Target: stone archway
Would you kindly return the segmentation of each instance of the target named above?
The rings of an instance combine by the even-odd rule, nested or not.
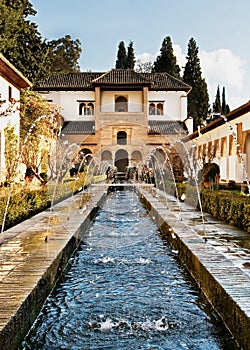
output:
[[[218,178],[220,175],[220,168],[218,164],[214,163],[206,163],[203,168],[202,171],[202,179],[204,184],[216,183],[218,182]]]
[[[102,152],[101,159],[102,161],[106,161],[110,164],[112,165],[113,164],[112,157],[112,153],[110,151],[106,150]]]
[[[115,155],[115,165],[117,169],[117,172],[125,172],[126,168],[128,165],[128,152],[126,150],[122,149],[121,149],[117,151]]]
[[[131,164],[134,165],[134,164],[137,165],[142,161],[142,155],[140,151],[133,151],[131,157]]]

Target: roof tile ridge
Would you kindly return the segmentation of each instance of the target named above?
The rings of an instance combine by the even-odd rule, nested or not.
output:
[[[95,82],[107,75],[111,73],[112,71],[113,70],[115,69],[110,69],[111,70],[106,71],[108,72],[100,73],[101,75],[96,78],[91,81],[94,82]]]

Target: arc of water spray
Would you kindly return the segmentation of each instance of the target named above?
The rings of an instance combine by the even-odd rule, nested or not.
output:
[[[11,185],[5,208],[4,213],[1,229],[1,235],[4,231],[5,225],[9,206],[10,202],[10,200],[13,188]],[[24,146],[27,142],[30,135],[32,131],[36,124],[37,123],[42,119],[47,118],[51,118],[51,116],[42,115],[44,116],[39,116],[32,124],[28,131],[23,143],[23,145]],[[23,147],[22,148],[21,153],[19,147],[17,159],[18,161],[19,162],[24,151],[24,147]]]

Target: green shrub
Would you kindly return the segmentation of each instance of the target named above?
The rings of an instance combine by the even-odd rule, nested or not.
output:
[[[81,173],[78,179],[68,179],[63,182],[57,183],[56,181],[47,183],[47,185],[39,189],[33,190],[26,188],[12,188],[10,187],[1,189],[0,198],[0,230],[1,232],[3,224],[5,230],[40,212],[80,191],[85,188],[90,184],[90,179],[86,178],[85,173]],[[91,182],[96,183],[102,181],[106,178],[106,175],[100,175],[98,176],[92,177]]]
[[[241,196],[231,193],[228,191],[217,191],[203,190],[201,194],[202,204],[203,211],[208,213],[217,218],[234,226],[244,230],[250,232],[250,197]]]

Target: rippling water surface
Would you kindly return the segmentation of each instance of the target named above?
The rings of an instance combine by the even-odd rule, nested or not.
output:
[[[184,349],[205,350],[226,349],[231,350],[236,348],[229,335],[209,306],[185,270],[179,263],[175,252],[161,240],[156,226],[140,203],[134,192],[127,191],[111,193],[95,220],[85,241],[72,259],[63,280],[47,301],[35,324],[23,344],[23,349],[70,350],[97,350],[113,349],[118,350],[157,349],[180,350]]]

